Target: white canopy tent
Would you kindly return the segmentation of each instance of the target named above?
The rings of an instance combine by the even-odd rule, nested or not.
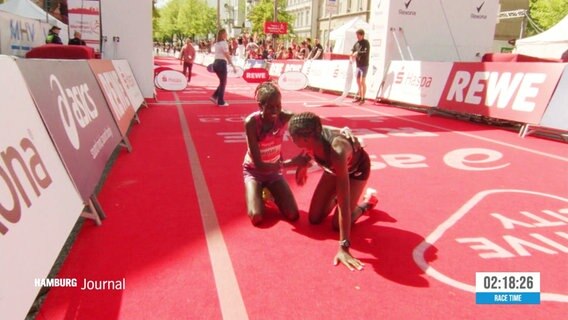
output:
[[[560,59],[562,55],[568,48],[568,14],[559,22],[548,30],[534,36],[516,40],[516,46],[514,53],[526,55],[535,57],[553,59]]]
[[[330,36],[330,40],[335,41],[332,52],[338,54],[350,54],[353,46],[357,41],[356,32],[359,28],[365,30],[365,34],[368,35],[370,30],[371,30],[371,26],[361,18],[357,17],[346,23],[335,30],[331,31]]]
[[[6,2],[0,5],[0,10],[8,12],[22,17],[27,18],[43,21],[48,23],[52,25],[56,25],[61,28],[65,27],[65,30],[67,30],[66,25],[51,15],[47,14],[43,9],[31,1],[29,0],[7,0]]]

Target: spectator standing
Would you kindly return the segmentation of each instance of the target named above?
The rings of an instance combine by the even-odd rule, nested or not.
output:
[[[69,40],[68,44],[71,45],[86,45],[86,43],[83,39],[82,41],[82,35],[79,31],[75,31],[74,33],[74,37],[73,38]]]
[[[64,44],[59,36],[59,33],[61,29],[60,27],[56,26],[52,26],[48,33],[46,40],[46,43],[49,44]]]
[[[182,70],[183,74],[187,76],[187,81],[189,84],[191,80],[193,63],[195,55],[195,49],[191,40],[192,39],[187,39],[185,44],[182,48],[180,54],[180,62],[183,66]]]
[[[320,43],[319,39],[315,39],[315,44],[310,53],[310,59],[322,59],[323,57],[323,47]]]
[[[224,99],[225,90],[227,82],[227,76],[228,72],[227,68],[227,64],[230,64],[232,67],[234,72],[236,72],[236,69],[232,61],[231,56],[229,52],[229,46],[226,40],[227,38],[227,33],[225,29],[218,30],[217,41],[214,45],[215,51],[215,59],[213,65],[213,69],[219,79],[219,84],[217,88],[211,97],[210,100],[215,103],[220,107],[228,107],[229,105]]]
[[[370,44],[364,37],[365,33],[363,29],[357,29],[356,34],[358,41],[353,45],[352,51],[351,60],[355,59],[357,68],[355,76],[357,83],[358,87],[358,91],[353,103],[363,104],[365,102],[366,86],[366,76],[368,71],[369,65]]]

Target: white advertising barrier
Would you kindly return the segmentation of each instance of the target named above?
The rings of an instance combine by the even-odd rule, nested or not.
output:
[[[36,108],[23,78],[15,62],[7,56],[0,56],[0,100],[10,102],[0,104],[0,152],[2,156],[0,163],[0,319],[24,319],[42,285],[36,282],[46,278],[65,241],[83,209],[82,200],[67,173]]]
[[[309,80],[309,86],[326,90],[330,90],[342,92],[346,86],[346,81],[348,72],[348,68],[352,67],[348,60],[309,60],[303,63],[302,73],[306,74]],[[351,92],[356,92],[356,84],[353,80],[350,87]]]
[[[568,66],[566,66],[563,72],[560,80],[545,112],[538,126],[566,131],[568,131]]]
[[[371,26],[371,32],[364,37],[370,41],[370,65],[367,77],[367,98],[376,98],[386,67],[394,60],[409,60],[446,62],[461,61],[480,61],[483,53],[490,52],[492,48],[499,4],[499,0],[463,0],[459,1],[449,0],[393,1],[371,0],[369,22]]]
[[[284,71],[284,69],[286,65],[286,61],[284,60],[273,60],[270,65],[269,71],[269,75],[276,78],[280,77]]]
[[[308,80],[307,76],[300,72],[296,71],[291,71],[283,74],[278,78],[278,86],[283,90],[292,91],[296,91],[301,90],[306,88],[308,84]]]
[[[432,62],[410,61],[392,61],[385,77],[383,86],[379,93],[379,97],[388,100],[402,102],[415,105],[433,107],[437,106],[452,67],[452,62]]]
[[[203,61],[203,65],[207,66],[213,63],[214,61],[214,55],[210,54],[209,55],[205,55]]]
[[[155,83],[156,87],[164,90],[173,91],[179,91],[184,90],[187,86],[187,79],[183,73],[177,70],[163,70],[156,75],[155,79]]]
[[[227,77],[230,78],[239,78],[243,76],[244,70],[244,69],[240,67],[235,65],[235,67],[234,68],[229,65],[227,67]]]
[[[128,62],[127,60],[113,60],[112,62],[117,73],[118,73],[120,81],[126,91],[127,95],[136,111],[140,108],[144,102],[144,98]]]
[[[195,64],[202,65],[204,64],[204,60],[205,56],[204,54],[200,52],[196,52],[196,55],[194,61]]]

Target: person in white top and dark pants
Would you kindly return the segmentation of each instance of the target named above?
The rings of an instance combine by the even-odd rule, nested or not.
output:
[[[230,53],[228,44],[226,40],[227,36],[227,33],[225,29],[218,30],[217,41],[214,46],[215,52],[215,59],[213,65],[213,69],[219,79],[219,85],[210,99],[212,101],[221,107],[226,107],[230,105],[224,100],[224,95],[227,82],[227,76],[228,72],[227,67],[228,62],[232,67],[234,72],[236,72],[236,69],[232,61]]]

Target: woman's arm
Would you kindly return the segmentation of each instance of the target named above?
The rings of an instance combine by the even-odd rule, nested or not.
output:
[[[352,148],[349,142],[343,138],[337,137],[332,141],[331,164],[336,176],[336,190],[339,213],[339,232],[340,240],[350,240],[351,219],[350,196],[350,191],[348,167],[349,158],[351,158]]]
[[[349,251],[350,243],[351,239],[350,235],[352,219],[352,211],[350,197],[350,184],[348,168],[349,161],[352,156],[353,150],[349,141],[343,137],[339,136],[332,141],[331,164],[336,176],[336,192],[339,212],[338,216],[339,234],[339,248],[334,260],[335,266],[340,262],[352,271],[355,269],[362,270],[363,264],[357,259],[352,256]]]
[[[223,52],[223,53],[226,58],[228,62],[232,67],[234,72],[236,72],[236,69],[232,61],[232,59],[228,48],[228,44],[226,48],[227,50]]]

